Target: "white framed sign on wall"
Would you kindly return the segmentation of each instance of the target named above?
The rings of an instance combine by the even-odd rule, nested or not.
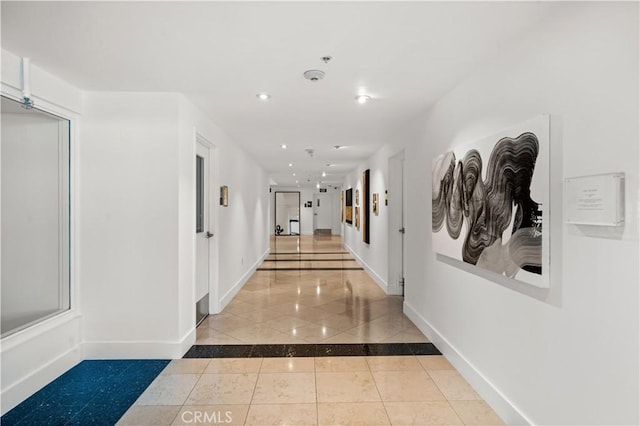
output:
[[[624,189],[625,173],[609,173],[604,174],[567,178],[565,182],[565,194],[566,220],[567,224],[584,225],[611,226],[620,226],[624,224]]]

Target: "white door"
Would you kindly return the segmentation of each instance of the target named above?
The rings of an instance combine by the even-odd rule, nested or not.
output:
[[[332,212],[332,199],[331,194],[325,193],[318,193],[314,195],[314,229],[332,229],[332,220],[331,216]]]
[[[196,167],[196,195],[195,199],[196,205],[196,286],[195,290],[196,312],[196,323],[199,323],[209,312],[209,275],[210,277],[209,253],[210,247],[209,240],[213,235],[210,225],[210,198],[209,194],[210,176],[210,152],[209,148],[197,142],[196,147],[195,169]]]
[[[404,226],[404,209],[403,184],[404,178],[403,165],[404,161],[402,157],[389,158],[389,190],[388,194],[389,228],[389,294],[393,294],[404,295],[404,235],[405,231]],[[385,203],[383,194],[381,203]]]

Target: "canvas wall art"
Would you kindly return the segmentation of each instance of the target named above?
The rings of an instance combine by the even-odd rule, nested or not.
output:
[[[353,212],[353,190],[354,189],[350,188],[346,190],[345,195],[345,222],[349,224],[352,224]]]
[[[549,287],[549,116],[540,116],[470,144],[453,149],[435,158],[432,165],[432,244],[435,252],[454,258],[501,275],[539,287]]]
[[[362,175],[362,230],[363,240],[366,244],[370,244],[370,170],[366,169]]]
[[[379,194],[377,193],[373,193],[372,200],[372,206],[374,215],[378,216],[379,212],[378,204],[379,202]]]
[[[355,209],[355,223],[356,229],[360,230],[360,210],[359,206],[356,206]]]

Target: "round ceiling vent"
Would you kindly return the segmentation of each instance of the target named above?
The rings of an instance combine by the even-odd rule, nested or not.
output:
[[[309,80],[312,81],[317,81],[322,79],[325,75],[324,71],[318,70],[308,70],[304,72],[304,77]]]

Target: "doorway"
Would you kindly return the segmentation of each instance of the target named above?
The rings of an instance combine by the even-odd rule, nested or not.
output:
[[[314,234],[324,234],[331,235],[333,226],[332,222],[333,198],[331,194],[327,193],[315,193],[313,203],[313,226]]]
[[[389,159],[389,188],[388,193],[384,197],[384,202],[388,203],[389,211],[389,279],[388,294],[404,295],[404,237],[405,233],[404,222],[404,151],[399,154]]]
[[[274,226],[274,234],[276,237],[281,236],[300,236],[300,192],[288,191],[276,191],[275,194],[274,215],[275,219]]]
[[[210,291],[212,271],[210,240],[214,237],[214,223],[212,219],[211,172],[212,146],[205,140],[197,135],[196,140],[195,173],[196,177],[196,193],[195,201],[196,221],[195,231],[196,243],[196,273],[195,294],[196,326],[210,314]]]

